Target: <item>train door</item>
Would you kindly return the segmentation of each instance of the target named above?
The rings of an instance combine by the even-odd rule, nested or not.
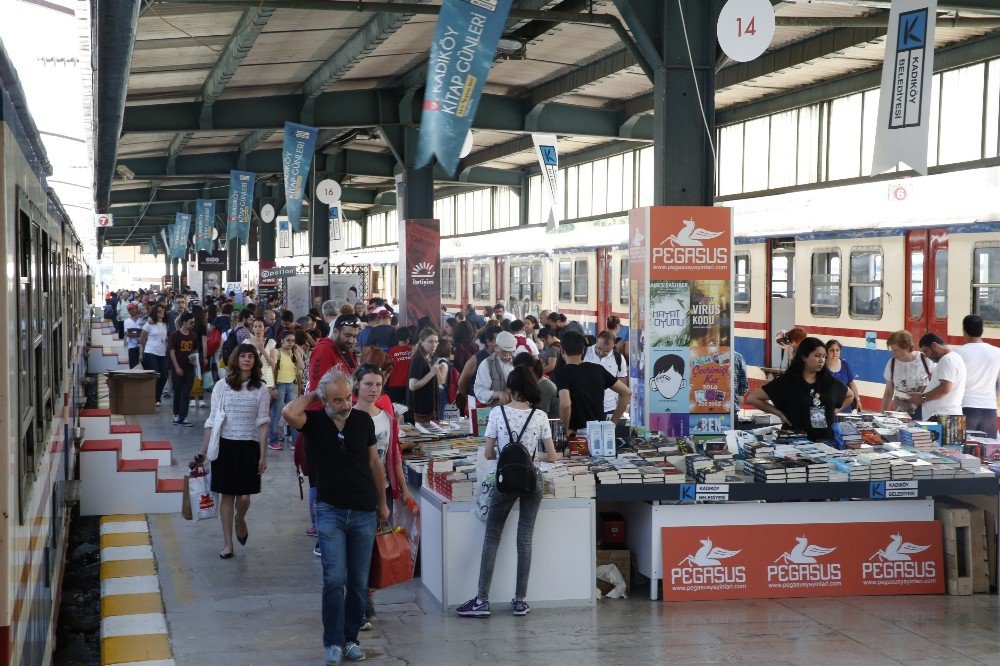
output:
[[[932,332],[947,340],[947,292],[948,270],[948,238],[945,229],[920,229],[907,232],[905,265],[908,303],[906,314],[906,330],[912,334],[915,344],[925,333]]]
[[[460,259],[459,262],[460,297],[460,303],[462,312],[464,313],[469,303],[469,259]]]
[[[597,248],[597,292],[596,315],[596,329],[598,333],[605,329],[607,320],[612,312],[612,301],[611,297],[612,289],[612,252],[610,247]]]
[[[768,346],[769,355],[767,361],[769,367],[784,367],[788,361],[787,354],[775,341],[780,331],[787,331],[795,326],[795,275],[794,271],[795,247],[794,239],[771,239],[768,243],[767,300],[769,308],[767,315],[769,338],[770,342]]]
[[[504,303],[506,298],[507,291],[505,278],[506,260],[500,256],[495,259],[495,269],[494,273],[495,279],[495,298],[492,299],[494,303]]]

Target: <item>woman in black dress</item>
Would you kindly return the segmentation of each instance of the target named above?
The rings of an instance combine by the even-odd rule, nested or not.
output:
[[[266,469],[266,446],[268,435],[270,392],[262,379],[261,362],[255,346],[245,341],[236,348],[228,361],[226,378],[213,391],[211,413],[205,424],[205,434],[200,455],[204,458],[208,453],[213,428],[219,428],[219,441],[218,454],[211,466],[211,490],[220,494],[219,510],[225,546],[219,557],[226,559],[233,557],[233,536],[234,524],[237,540],[245,545],[249,535],[246,518],[252,495],[260,492],[262,475]]]

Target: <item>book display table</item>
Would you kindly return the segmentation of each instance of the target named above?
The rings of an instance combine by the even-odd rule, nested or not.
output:
[[[533,554],[529,585],[530,601],[533,607],[594,606],[596,520],[594,499],[543,499],[536,521],[533,539]],[[453,609],[476,595],[485,525],[474,513],[476,504],[469,501],[452,502],[424,485],[419,489],[421,577],[423,585],[445,610]],[[516,505],[506,521],[496,562],[490,596],[497,604],[506,604],[514,595],[516,572],[516,541],[518,510]]]

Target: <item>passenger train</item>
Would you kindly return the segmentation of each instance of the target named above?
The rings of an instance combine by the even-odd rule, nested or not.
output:
[[[962,343],[961,319],[974,311],[986,320],[986,340],[1000,345],[1000,169],[990,168],[901,180],[874,179],[861,183],[721,202],[734,209],[733,316],[735,347],[746,358],[752,387],[765,381],[765,370],[787,363],[774,340],[780,331],[797,326],[824,340],[835,338],[843,345],[843,357],[855,372],[865,408],[878,409],[884,386],[883,372],[890,357],[884,341],[893,330],[908,329],[916,339],[932,331],[954,344]],[[441,240],[442,303],[453,312],[470,304],[480,308],[500,302],[519,316],[550,308],[578,320],[592,333],[601,330],[608,315],[618,315],[627,328],[629,308],[628,233],[626,214],[564,226],[555,234],[536,226]],[[397,278],[395,245],[357,250],[347,262],[368,265],[371,292],[390,296]],[[971,193],[960,200],[953,197],[956,190]]]
[[[5,482],[0,498],[0,664],[50,664],[55,643],[55,627],[66,555],[69,517],[67,506],[76,459],[72,435],[79,407],[89,324],[88,295],[92,290],[91,276],[80,242],[63,207],[45,180],[52,171],[16,74],[7,54],[0,46],[0,120],[2,145],[0,175],[2,179],[0,241],[6,259],[0,266],[0,347],[8,350],[0,360],[0,418],[5,448],[0,461],[0,476]]]

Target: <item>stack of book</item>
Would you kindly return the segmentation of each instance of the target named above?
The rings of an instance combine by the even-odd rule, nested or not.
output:
[[[772,458],[752,458],[744,461],[744,477],[749,480],[759,483],[786,483],[786,467],[780,462]]]
[[[856,456],[856,460],[863,465],[867,465],[869,469],[869,479],[874,481],[891,479],[891,462],[894,457],[887,453],[865,452],[861,452]]]
[[[786,472],[786,483],[805,483],[808,479],[808,466],[803,462],[786,458],[780,461],[785,468]]]
[[[845,421],[838,424],[844,449],[856,449],[861,447],[865,443],[860,432],[854,423]]]
[[[697,472],[702,469],[710,468],[714,466],[714,462],[712,458],[708,456],[699,454],[690,454],[685,456],[685,470],[688,477],[693,479],[697,477]]]
[[[851,457],[835,457],[831,456],[827,460],[831,463],[838,474],[837,476],[846,481],[866,481],[870,480],[870,470],[868,465],[859,461],[855,458]],[[833,473],[830,480],[834,480]],[[841,480],[840,478],[835,480]]]
[[[930,450],[933,445],[933,440],[932,433],[926,429],[915,427],[908,427],[899,430],[900,443],[905,446],[924,451]]]

